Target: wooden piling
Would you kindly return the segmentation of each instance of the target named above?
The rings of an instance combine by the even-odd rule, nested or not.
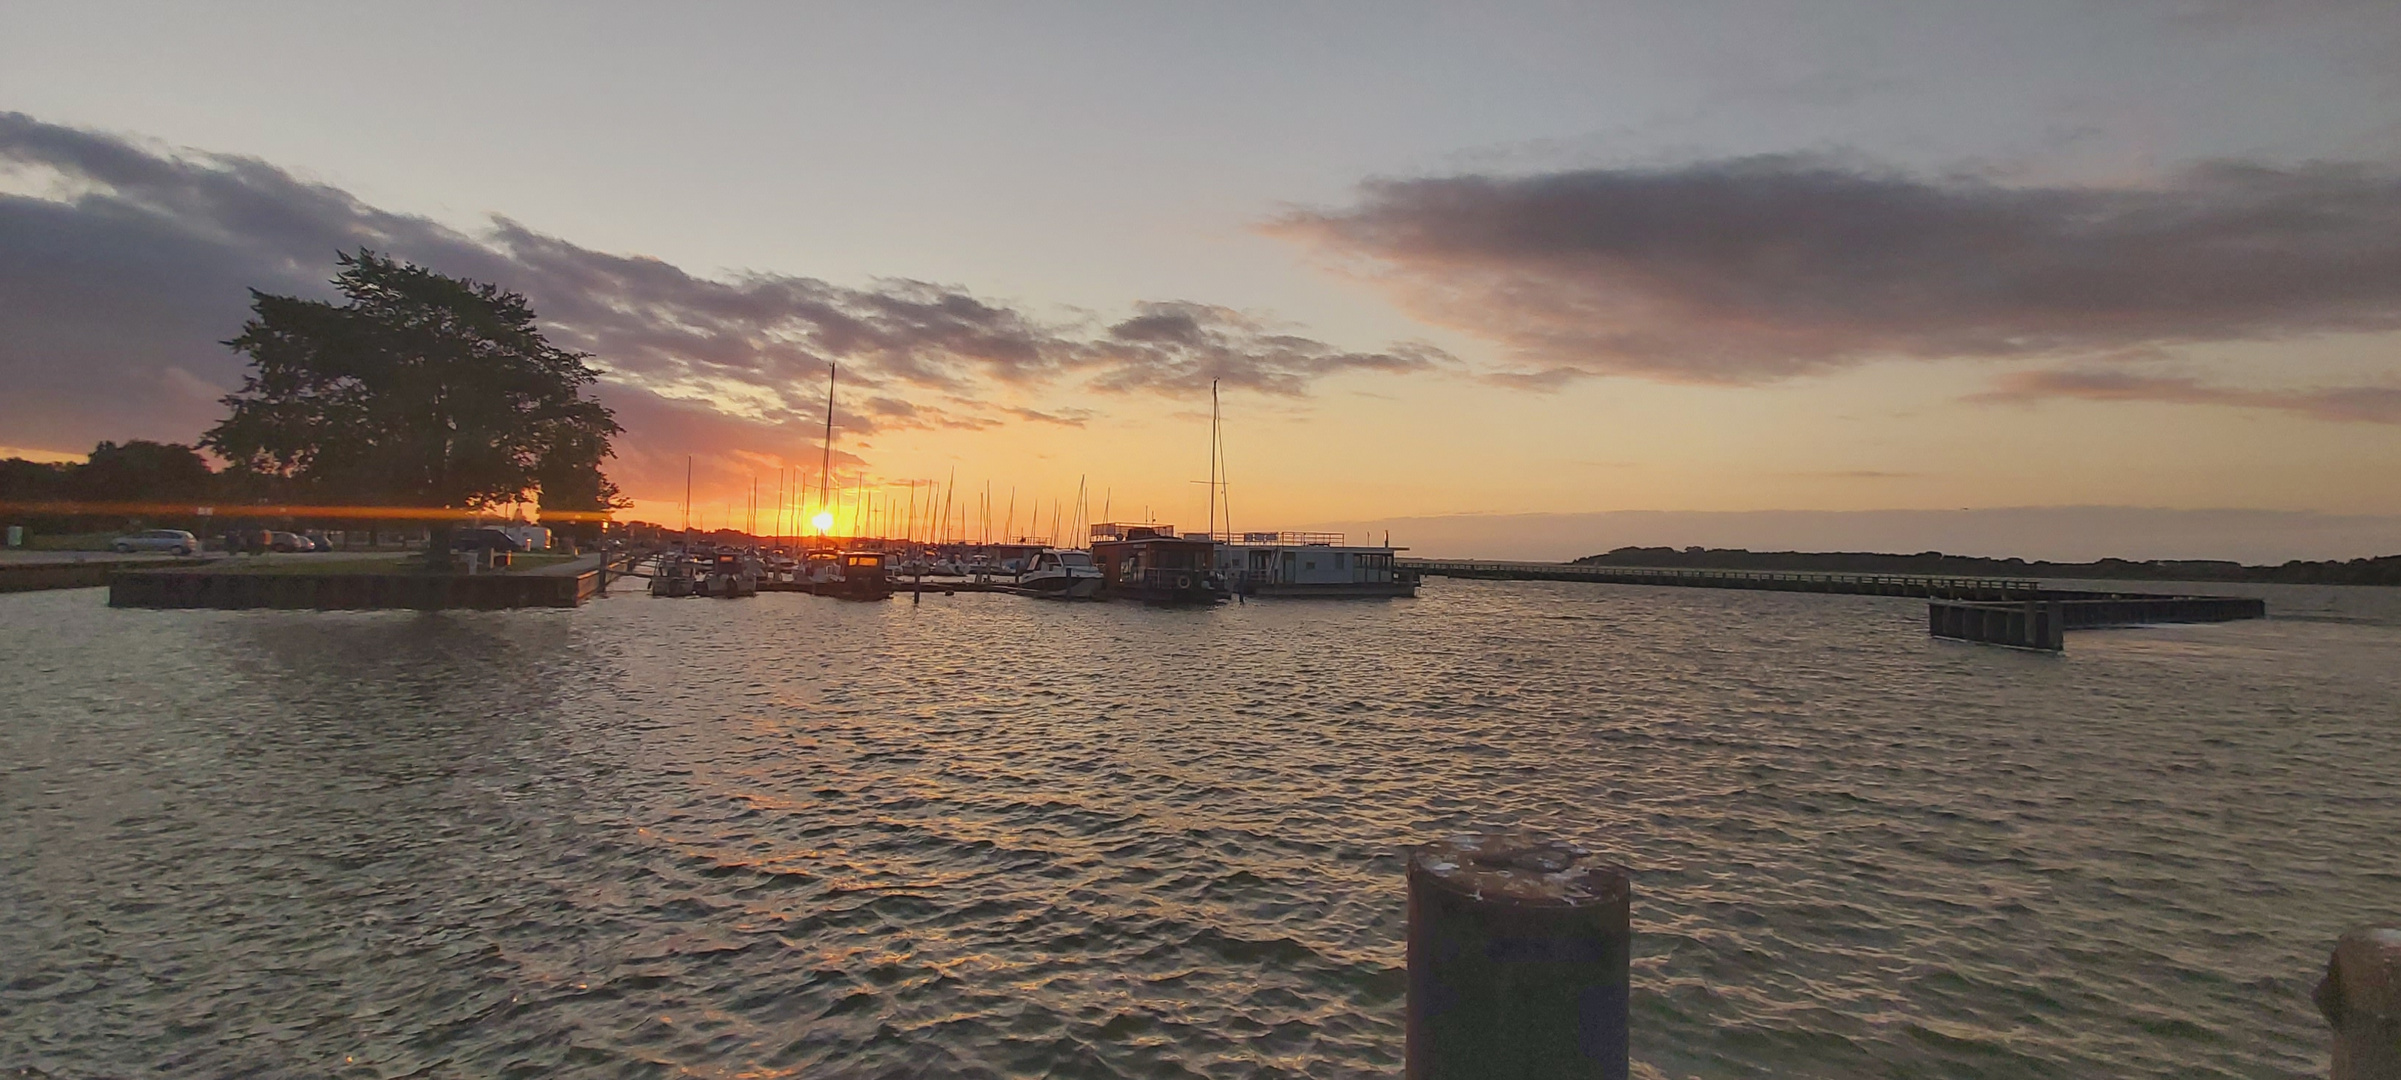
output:
[[[2315,991],[2314,1000],[2334,1031],[2330,1080],[2401,1080],[2401,927],[2360,928],[2342,936],[2330,958],[2327,973]]]
[[[1467,835],[1415,848],[1408,859],[1408,974],[1406,1076],[1411,1080],[1455,1080],[1459,1078],[1627,1078],[1629,1070],[1628,1017],[1630,944],[1629,883],[1626,871],[1574,845],[1522,832]]]

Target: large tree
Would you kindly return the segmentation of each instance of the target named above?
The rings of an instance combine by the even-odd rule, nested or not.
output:
[[[132,440],[122,444],[102,440],[73,475],[78,498],[96,502],[170,504],[193,504],[209,502],[214,491],[216,478],[206,460],[188,445]]]
[[[223,400],[232,413],[201,440],[238,470],[284,478],[300,497],[332,503],[423,510],[482,510],[525,499],[552,483],[559,499],[607,510],[615,492],[598,470],[620,429],[609,410],[582,392],[598,378],[586,355],[556,347],[543,338],[527,299],[495,285],[456,278],[364,250],[339,256],[339,304],[252,291],[254,315],[227,345],[251,358],[243,389]],[[449,520],[436,519],[436,553],[448,547]]]

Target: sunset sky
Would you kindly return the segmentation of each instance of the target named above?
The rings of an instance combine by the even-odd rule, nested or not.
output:
[[[593,353],[626,433],[611,472],[638,502],[635,517],[680,520],[685,457],[696,460],[697,508],[712,526],[782,467],[818,463],[828,361],[845,372],[837,418],[838,478],[872,485],[941,478],[1027,506],[1071,499],[1083,478],[1094,514],[1202,525],[1210,381],[1222,381],[1234,525],[1394,529],[1395,542],[1450,554],[1572,554],[1618,542],[1815,542],[1916,549],[1916,533],[1859,515],[1856,542],[1779,529],[1826,512],[2091,508],[2059,553],[2278,556],[2259,521],[2286,521],[2290,555],[2348,556],[2401,548],[2401,7],[2388,0],[1618,4],[13,5],[0,9],[0,454],[78,455],[102,438],[192,441],[243,364],[217,342],[237,331],[250,288],[322,294],[337,250],[364,245],[529,295],[556,341]],[[2283,511],[2245,519],[2248,539],[2194,533],[2169,511]],[[1654,516],[1629,532],[1621,510],[1771,514]],[[1658,522],[1765,522],[1750,533]]]

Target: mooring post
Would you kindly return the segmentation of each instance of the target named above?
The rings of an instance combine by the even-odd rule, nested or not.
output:
[[[1629,1073],[1628,1021],[1630,944],[1629,881],[1626,871],[1575,845],[1518,831],[1465,835],[1415,848],[1407,859],[1408,980],[1405,1075],[1411,1080],[1456,1080],[1462,1078],[1627,1078]]]
[[[2341,937],[2330,959],[2326,975],[2315,991],[2314,1000],[2334,1031],[2330,1080],[2401,1080],[2401,928],[2381,927],[2355,929]]]

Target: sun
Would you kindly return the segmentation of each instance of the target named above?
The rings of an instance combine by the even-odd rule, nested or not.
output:
[[[812,517],[811,522],[818,533],[823,534],[829,533],[834,523],[834,517],[830,511],[822,510]]]

